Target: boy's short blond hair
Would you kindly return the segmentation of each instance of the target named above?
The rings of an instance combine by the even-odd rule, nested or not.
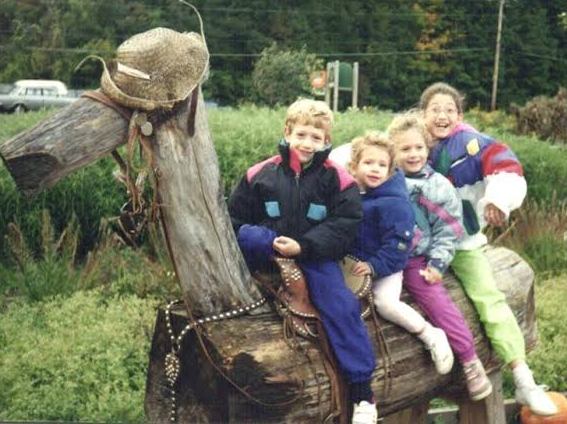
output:
[[[285,131],[286,133],[290,132],[294,125],[311,125],[325,130],[326,141],[330,140],[330,132],[333,121],[333,113],[329,107],[325,102],[311,99],[299,99],[290,105],[287,110],[285,124]]]
[[[370,147],[376,147],[385,150],[389,155],[390,160],[389,163],[389,175],[392,175],[394,171],[394,154],[393,145],[387,133],[376,131],[368,131],[365,135],[354,138],[351,143],[351,159],[347,166],[348,170],[352,173],[360,161],[364,150]]]

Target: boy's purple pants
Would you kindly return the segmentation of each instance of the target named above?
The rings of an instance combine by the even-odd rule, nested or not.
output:
[[[460,362],[464,363],[472,360],[476,355],[473,336],[460,310],[455,304],[447,291],[441,283],[429,284],[419,273],[419,271],[426,268],[426,260],[423,256],[411,257],[404,271],[404,287],[427,316],[428,320],[435,326],[445,331],[452,349]]]

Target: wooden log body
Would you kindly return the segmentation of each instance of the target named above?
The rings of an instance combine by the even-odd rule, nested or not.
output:
[[[201,340],[194,331],[187,334],[180,350],[182,366],[177,388],[178,422],[267,423],[320,423],[331,408],[329,382],[318,349],[307,341],[301,340],[299,348],[292,349],[283,338],[280,318],[274,312],[253,316],[246,316],[207,325]],[[380,366],[375,370],[372,386],[377,397],[380,415],[385,415],[425,401],[436,395],[463,391],[462,371],[457,362],[449,376],[438,376],[428,353],[416,338],[395,325],[380,320],[390,352],[392,384],[390,393],[385,392],[384,369]],[[535,345],[536,337],[533,291],[533,271],[516,253],[504,248],[488,248],[487,255],[493,267],[499,288],[504,291],[521,327],[529,350]],[[153,423],[167,422],[170,410],[169,396],[164,377],[164,358],[171,348],[162,310],[158,313],[150,357],[145,406],[148,420]],[[477,314],[453,276],[449,275],[445,283],[453,298],[463,312],[474,334],[478,354],[489,371],[494,370],[502,365],[494,355],[479,324]],[[216,368],[244,389],[248,395],[268,404],[297,400],[285,406],[269,406],[258,404],[232,387]],[[181,310],[172,314],[173,331],[177,335],[188,321]],[[378,349],[372,322],[366,321],[377,353]],[[405,294],[404,299],[417,308]],[[377,358],[383,364],[385,358]],[[204,354],[203,345],[208,353]]]

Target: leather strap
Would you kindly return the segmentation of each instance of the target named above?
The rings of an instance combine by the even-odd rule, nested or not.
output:
[[[85,97],[99,102],[111,108],[121,115],[123,118],[129,122],[132,115],[132,110],[123,107],[118,104],[111,99],[100,90],[94,91],[88,91],[83,93],[80,97]]]

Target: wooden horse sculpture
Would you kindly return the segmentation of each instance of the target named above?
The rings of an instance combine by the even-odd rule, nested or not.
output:
[[[206,111],[198,80],[185,97],[168,99],[148,110],[133,105],[104,100],[98,95],[84,97],[35,126],[0,145],[0,154],[17,185],[24,193],[33,194],[51,186],[68,174],[112,152],[127,141],[133,126],[139,126],[145,151],[150,157],[159,211],[168,250],[183,293],[182,305],[170,305],[158,312],[148,370],[145,410],[149,422],[298,423],[318,423],[327,418],[332,402],[329,378],[316,345],[300,338],[287,343],[282,336],[280,318],[268,304],[248,271],[237,246],[225,205],[215,150],[208,126]],[[392,324],[380,322],[389,353],[380,359],[373,380],[380,415],[390,415],[390,422],[423,422],[427,403],[433,396],[461,392],[461,371],[457,365],[450,375],[437,375],[427,352],[412,336]],[[521,258],[509,250],[498,248],[487,251],[498,281],[519,321],[529,348],[536,340],[533,295],[533,272]],[[449,275],[446,284],[456,302],[463,310],[474,332],[479,354],[489,371],[498,371],[500,364],[494,358],[472,307],[453,277]],[[496,414],[489,413],[489,404],[499,406],[498,374],[494,374],[495,394],[479,406],[462,400],[461,422],[504,422],[499,407]],[[375,332],[372,322],[367,320],[370,334]],[[131,120],[132,113],[143,118]],[[373,337],[377,353],[377,338]]]

